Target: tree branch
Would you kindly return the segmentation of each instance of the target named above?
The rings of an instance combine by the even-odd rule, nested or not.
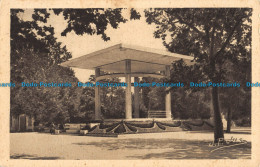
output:
[[[186,24],[188,26],[196,32],[201,35],[204,36],[204,33],[200,31],[194,26],[192,24],[185,21],[177,14],[175,12],[175,15],[178,19],[180,23]]]
[[[241,23],[242,19],[242,18],[238,21],[237,21],[230,33],[226,39],[226,40],[219,51],[216,53],[214,57],[216,57],[220,55],[225,49],[227,45],[230,41],[230,40],[234,33],[239,24]]]

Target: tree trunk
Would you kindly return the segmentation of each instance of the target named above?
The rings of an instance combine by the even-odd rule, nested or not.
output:
[[[227,120],[227,127],[226,132],[229,133],[231,132],[231,127],[232,115],[232,111],[230,106],[228,106]]]
[[[214,125],[215,123],[214,130],[214,141],[217,142],[218,142],[219,138],[224,138],[223,127],[222,119],[221,118],[221,114],[219,108],[218,90],[218,87],[213,87],[212,90],[212,98],[214,114]]]

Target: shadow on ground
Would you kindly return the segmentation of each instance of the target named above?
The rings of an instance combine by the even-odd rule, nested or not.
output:
[[[72,143],[76,145],[87,146],[91,145],[97,147],[108,150],[128,150],[126,149],[134,150],[138,150],[142,149],[149,150],[156,149],[161,151],[157,153],[151,153],[139,155],[138,154],[134,155],[128,156],[128,158],[137,159],[251,159],[251,143],[248,143],[235,146],[226,147],[216,150],[212,152],[210,151],[223,146],[214,147],[209,145],[210,141],[193,141],[189,140],[169,139],[120,139],[118,140],[103,140],[102,142],[74,143]]]
[[[34,155],[22,154],[16,154],[11,156],[10,155],[10,159],[22,159],[37,160],[52,160],[61,159],[58,157],[39,157]]]

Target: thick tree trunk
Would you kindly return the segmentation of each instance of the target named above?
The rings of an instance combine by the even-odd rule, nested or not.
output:
[[[219,138],[224,138],[223,127],[222,119],[221,118],[221,114],[219,108],[218,90],[218,87],[213,87],[212,90],[212,98],[214,114],[214,125],[215,123],[214,132],[214,141],[217,142],[218,142]]]
[[[228,106],[227,120],[227,127],[226,132],[229,133],[231,132],[231,127],[232,115],[232,111],[230,106]]]

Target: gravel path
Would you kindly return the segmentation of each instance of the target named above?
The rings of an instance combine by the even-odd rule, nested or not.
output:
[[[65,134],[55,135],[44,133],[38,133],[35,132],[31,133],[10,133],[11,142],[10,146],[11,159],[29,159],[33,160],[46,159],[94,159],[105,160],[114,159],[225,159],[229,158],[233,159],[242,158],[249,159],[251,155],[251,134],[225,134],[225,138],[228,139],[232,136],[236,138],[242,138],[249,142],[246,144],[224,148],[212,151],[218,147],[210,147],[209,144],[213,138],[213,133],[180,132],[157,133],[128,135],[122,135],[117,138],[109,137],[78,136]]]

